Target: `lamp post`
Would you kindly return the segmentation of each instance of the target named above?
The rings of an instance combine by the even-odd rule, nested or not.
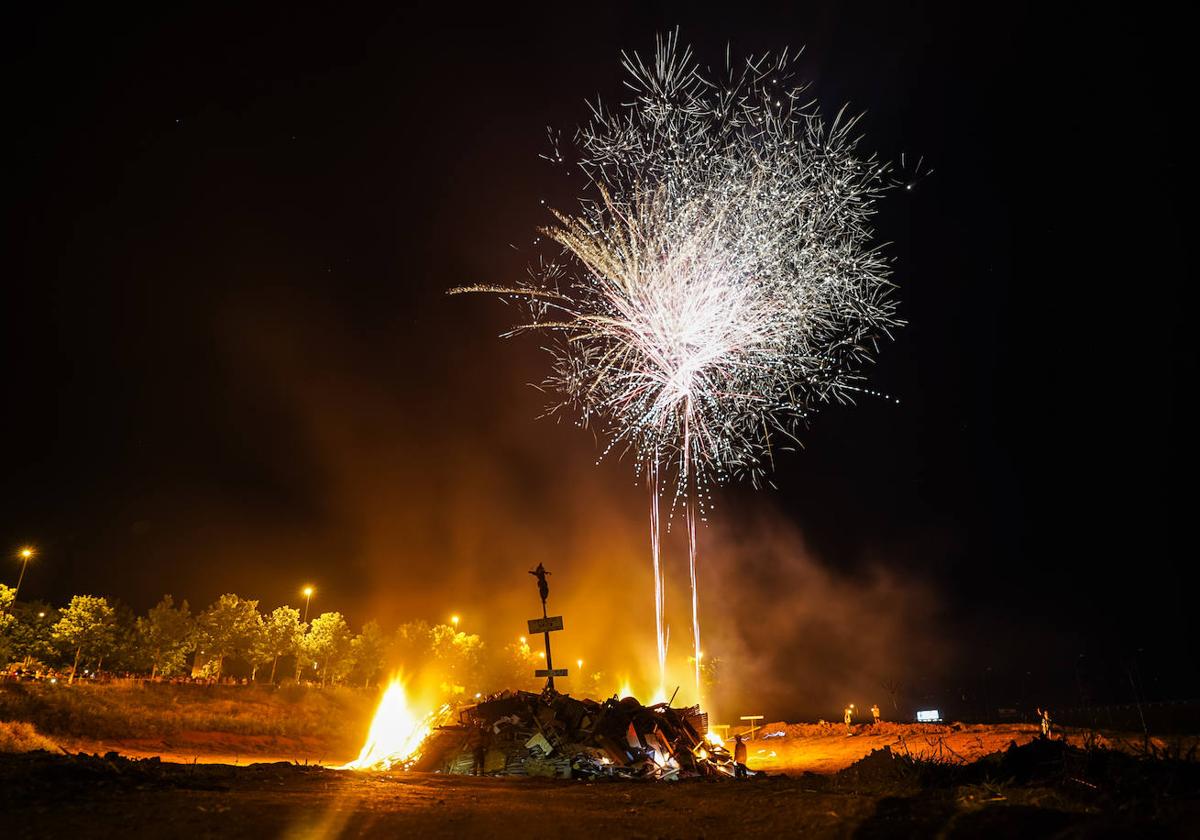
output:
[[[18,554],[22,561],[21,569],[16,587],[14,591],[14,601],[19,593],[20,586],[21,586],[28,562],[36,554],[33,548],[26,546],[19,550]]]
[[[306,602],[304,614],[304,623],[307,624],[310,604],[312,596],[315,592],[315,588],[313,586],[309,585],[304,587],[302,594],[306,597]]]

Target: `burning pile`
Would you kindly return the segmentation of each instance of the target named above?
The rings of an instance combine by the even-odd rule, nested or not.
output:
[[[410,709],[404,685],[398,678],[393,678],[384,694],[372,722],[366,741],[357,759],[339,768],[359,770],[389,770],[393,767],[408,767],[420,758],[423,747],[436,723],[445,719],[449,712],[449,706],[444,706],[419,719]]]
[[[734,761],[719,739],[708,735],[707,715],[696,707],[677,709],[664,702],[646,707],[631,697],[600,702],[547,691],[541,694],[505,691],[460,711],[458,723],[440,726],[431,733],[412,769],[457,774],[516,775],[567,778],[641,778],[663,780],[734,776]]]

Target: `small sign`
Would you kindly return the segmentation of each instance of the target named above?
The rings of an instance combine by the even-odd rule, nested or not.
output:
[[[563,630],[563,620],[562,616],[552,616],[547,618],[528,620],[528,625],[529,633],[532,634]]]
[[[555,669],[552,671],[545,669],[539,669],[535,671],[535,677],[564,677],[568,676],[568,669]]]

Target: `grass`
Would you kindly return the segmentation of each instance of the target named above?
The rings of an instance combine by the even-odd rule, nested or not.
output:
[[[376,692],[351,689],[313,689],[297,687],[182,685],[129,682],[100,685],[75,685],[23,683],[0,685],[0,722],[24,723],[51,737],[111,740],[169,737],[184,732],[221,733],[231,735],[318,738],[335,743],[358,743],[379,698]]]
[[[57,751],[57,744],[43,736],[32,724],[20,721],[0,721],[0,753],[8,753],[27,752],[37,750]]]

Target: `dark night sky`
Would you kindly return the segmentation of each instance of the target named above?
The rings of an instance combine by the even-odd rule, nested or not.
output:
[[[960,640],[960,673],[990,663],[1011,678],[1043,643],[1042,678],[1058,686],[1083,653],[1097,693],[1123,700],[1113,678],[1138,649],[1161,697],[1197,691],[1194,602],[1184,540],[1193,518],[1195,350],[1187,321],[1196,304],[1184,251],[1183,81],[1180,47],[1167,21],[1052,17],[1011,4],[967,11],[972,4],[798,4],[753,13],[742,3],[701,15],[691,3],[471,12],[447,6],[441,17],[403,12],[166,10],[131,18],[107,9],[45,11],[5,24],[6,206],[3,317],[6,461],[0,476],[0,547],[33,542],[43,550],[27,594],[57,601],[82,590],[115,596],[142,610],[168,590],[201,605],[227,589],[281,603],[306,579],[320,581],[323,603],[361,621],[373,614],[438,616],[456,596],[482,605],[499,584],[490,572],[572,544],[559,530],[600,486],[616,498],[606,508],[641,534],[643,509],[626,464],[591,465],[596,448],[587,434],[538,420],[540,360],[535,344],[496,339],[513,315],[492,301],[445,297],[449,286],[518,277],[546,203],[568,208],[572,193],[540,159],[547,124],[569,129],[585,118],[584,98],[619,93],[618,51],[650,48],[654,34],[677,24],[705,58],[807,44],[798,67],[828,112],[846,102],[864,111],[865,147],[891,158],[922,155],[935,174],[885,200],[878,229],[894,260],[907,327],[882,351],[873,382],[903,404],[870,403],[819,415],[801,452],[784,458],[773,491],[726,490],[715,530],[769,511],[794,525],[829,574],[850,580],[880,565],[936,588],[944,631]]]

